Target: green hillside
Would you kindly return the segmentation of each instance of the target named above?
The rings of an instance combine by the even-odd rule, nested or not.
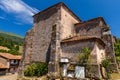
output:
[[[6,52],[16,55],[22,54],[21,53],[20,49],[23,44],[24,38],[24,37],[11,33],[0,31],[0,46],[6,47],[10,50],[4,50],[3,48],[1,49],[0,47],[0,52]]]

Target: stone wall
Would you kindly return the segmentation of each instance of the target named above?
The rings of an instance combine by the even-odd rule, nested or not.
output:
[[[24,50],[23,51],[24,53],[22,57],[22,62],[23,60],[25,64],[28,64],[32,62],[32,58],[33,50],[32,51],[33,47],[34,35],[34,28],[33,28],[27,32],[25,37],[24,46]]]
[[[90,56],[91,56],[91,63],[95,64],[98,63],[96,64],[101,64],[101,61],[105,59],[106,57],[105,48],[104,50],[105,46],[103,46],[100,44],[96,42]]]
[[[67,12],[69,11],[66,11],[62,6],[61,11],[61,37],[60,35],[61,39],[63,39],[73,36],[75,33],[74,24],[80,22],[77,20],[72,16]]]
[[[106,47],[106,54],[107,58],[111,58],[111,61],[116,63],[114,51],[114,44],[112,40],[112,35],[110,34],[106,35],[103,35],[103,38],[102,38],[104,41],[106,45],[105,49]]]
[[[56,24],[58,21],[59,23],[60,17],[60,8],[55,8],[51,10],[46,12],[46,13],[38,15],[36,15],[38,16],[33,18],[35,18],[34,21],[34,25],[32,29],[33,31],[32,33],[31,30],[27,33],[25,40],[25,48],[24,52],[25,56],[25,61],[29,62],[31,59],[31,62],[46,62],[47,60],[46,55],[47,57],[47,54],[51,53],[49,52],[48,51],[48,50],[50,46],[51,40],[52,26]]]
[[[102,75],[100,69],[100,65],[102,60],[105,59],[105,48],[104,50],[105,46],[100,44],[98,44],[100,43],[95,40],[84,40],[82,41],[71,42],[63,43],[61,44],[62,54],[61,52],[61,57],[66,58],[67,58],[71,61],[67,64],[72,64],[82,66],[86,67],[85,68],[85,76],[88,78],[101,79],[102,77]],[[93,51],[91,51],[89,59],[90,59],[89,63],[87,63],[89,64],[85,63],[81,65],[78,63],[77,64],[78,58],[78,54],[82,53],[82,48],[83,48],[85,47],[89,48]]]
[[[6,59],[2,57],[0,57],[0,63],[1,63],[8,67],[9,69],[9,64],[10,66],[8,59]]]
[[[87,47],[91,49],[91,51],[94,47],[94,43],[95,45],[94,41],[87,41],[86,40],[82,41],[70,42],[61,44],[62,54],[61,52],[61,57],[65,57],[70,59],[70,60],[74,62],[75,60],[76,62],[78,58],[78,54],[81,53],[82,53],[82,48]]]
[[[101,33],[102,35],[101,30],[101,26],[99,26],[99,22],[88,22],[90,23],[87,22],[85,23],[84,23],[80,25],[75,26],[76,33],[83,36],[94,36],[101,37]]]

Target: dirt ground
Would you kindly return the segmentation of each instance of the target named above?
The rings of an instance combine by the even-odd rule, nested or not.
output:
[[[13,74],[9,74],[2,76],[0,76],[0,80],[17,80],[17,73]]]

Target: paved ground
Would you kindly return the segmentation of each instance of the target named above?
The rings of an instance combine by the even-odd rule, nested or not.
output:
[[[16,73],[14,74],[8,74],[4,76],[0,76],[0,80],[16,80],[17,78],[17,74]]]

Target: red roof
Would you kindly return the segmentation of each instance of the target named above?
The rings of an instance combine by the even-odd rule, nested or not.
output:
[[[99,17],[95,18],[85,21],[81,23],[77,23],[76,22],[75,27],[79,27],[80,25],[84,25],[85,24],[94,22],[98,21],[102,21],[106,26],[106,22],[105,22],[103,17]]]
[[[13,55],[9,53],[0,53],[0,57],[1,56],[8,59],[16,59],[20,60],[22,56],[14,55]]]
[[[67,39],[62,40],[62,43],[70,42],[77,41],[88,40],[93,39],[103,44],[104,46],[105,44],[103,41],[103,40],[96,36],[74,36],[76,37],[72,37]]]

